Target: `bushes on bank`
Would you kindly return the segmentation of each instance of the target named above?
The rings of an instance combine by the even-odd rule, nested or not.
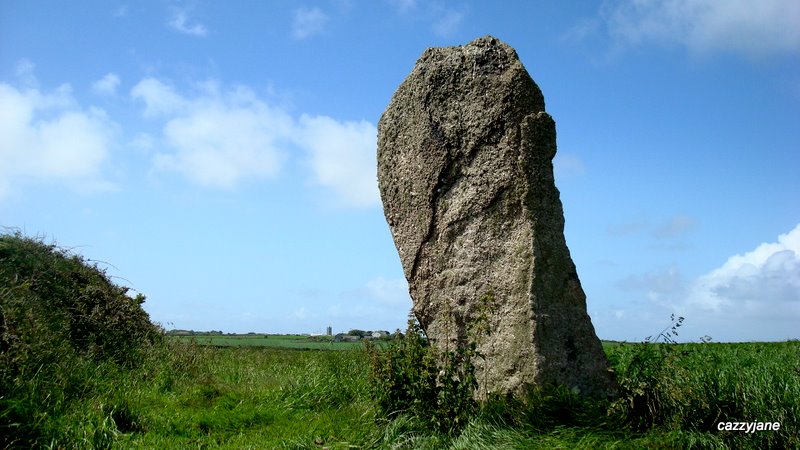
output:
[[[57,443],[68,429],[71,433],[84,432],[94,447],[110,441],[103,424],[110,417],[111,411],[100,412],[96,421],[88,418],[83,425],[93,429],[81,431],[70,423],[74,405],[93,393],[101,384],[115,373],[133,368],[142,362],[148,350],[162,340],[162,335],[141,306],[145,296],[129,297],[127,288],[114,285],[104,271],[77,255],[41,240],[25,237],[17,233],[0,235],[0,393],[0,447],[37,447]]]

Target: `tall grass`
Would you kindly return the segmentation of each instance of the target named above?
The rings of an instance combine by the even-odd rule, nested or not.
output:
[[[64,447],[87,446],[98,448],[107,448],[114,439],[113,410],[102,402],[90,406],[83,403],[88,397],[103,396],[120,374],[139,366],[149,350],[160,343],[161,335],[142,308],[143,296],[129,297],[126,289],[112,283],[103,270],[68,251],[19,234],[0,235],[0,447]]]
[[[460,364],[469,369],[465,360],[446,359],[444,367],[436,364],[435,353],[410,325],[408,337],[381,352],[369,351],[373,369],[373,394],[380,417],[388,422],[375,442],[378,447],[407,448],[550,448],[554,447],[649,448],[800,448],[797,418],[800,407],[800,342],[736,344],[677,344],[671,339],[681,322],[680,317],[668,334],[660,333],[665,342],[609,345],[605,348],[621,389],[620,397],[612,401],[584,398],[562,387],[530,390],[524,398],[491,397],[468,416],[468,422],[444,430],[436,418],[448,414],[457,418],[462,411],[457,402],[448,401],[474,388],[468,383],[458,386],[459,378],[451,375],[460,372],[447,365]],[[720,422],[780,422],[781,430],[750,433],[739,431],[719,431]],[[454,395],[441,395],[448,390]]]
[[[119,436],[118,441],[123,448],[176,448],[199,447],[226,448],[316,448],[320,445],[345,448],[353,442],[362,442],[374,428],[373,408],[368,395],[363,352],[350,350],[332,351],[302,351],[273,348],[219,348],[172,342],[172,367],[164,367],[160,384],[141,383],[130,390],[134,414],[142,430],[132,430]]]
[[[721,442],[734,448],[792,448],[800,445],[797,417],[800,412],[800,341],[782,343],[700,344],[630,344],[613,347],[609,352],[609,358],[614,366],[625,396],[614,405],[615,411],[622,414],[625,423],[638,430],[654,429],[676,433],[683,431],[709,434]],[[781,422],[781,428],[779,432],[766,431],[750,433],[717,430],[717,423],[724,422]]]

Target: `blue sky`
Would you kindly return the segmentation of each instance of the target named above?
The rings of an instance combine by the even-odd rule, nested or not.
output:
[[[717,341],[800,339],[800,27],[800,3],[793,1],[634,0],[554,2],[364,1],[133,1],[32,2],[0,0],[0,226],[57,242],[106,267],[115,280],[147,295],[146,311],[166,328],[219,329],[228,332],[321,332],[330,324],[336,331],[403,328],[411,302],[376,190],[375,127],[391,96],[427,46],[460,45],[489,33],[512,45],[538,85],[557,124],[556,181],[565,210],[567,241],[587,295],[588,309],[601,339],[641,340],[668,325],[670,313],[687,317],[679,339],[693,342],[707,334]]]

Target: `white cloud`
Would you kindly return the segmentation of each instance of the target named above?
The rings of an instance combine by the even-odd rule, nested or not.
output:
[[[330,305],[326,311],[327,315],[340,323],[347,323],[352,327],[368,329],[393,329],[404,325],[412,304],[405,279],[389,279],[379,276],[368,281],[359,288],[349,290],[341,293],[340,297],[345,300],[345,304],[339,303]]]
[[[443,37],[448,37],[455,33],[460,25],[465,16],[465,12],[461,10],[457,10],[446,8],[442,9],[437,18],[433,21],[432,28],[435,33]]]
[[[150,134],[141,132],[135,135],[129,142],[128,145],[132,148],[142,153],[146,154],[150,152],[154,147],[154,138]]]
[[[654,238],[661,240],[678,238],[694,230],[696,226],[696,221],[691,217],[683,214],[679,214],[669,218],[662,222],[654,224],[647,220],[639,220],[625,223],[615,224],[608,226],[606,232],[608,236],[623,237],[627,237],[647,233]]]
[[[608,33],[622,45],[637,45],[653,41],[663,43],[677,43],[696,53],[706,53],[714,51],[728,51],[753,56],[760,56],[779,53],[800,53],[800,2],[793,0],[724,0],[620,0],[605,3],[601,10],[601,16],[607,27]]]
[[[366,283],[366,288],[364,292],[367,297],[381,303],[389,305],[398,305],[409,306],[410,298],[407,281],[404,279],[387,279],[380,276],[371,280]]]
[[[687,318],[680,333],[681,339],[696,339],[707,334],[717,341],[782,340],[789,338],[799,338],[797,325],[800,321],[800,223],[793,230],[778,237],[776,242],[761,244],[752,251],[730,257],[724,264],[704,275],[693,279],[686,279],[676,267],[629,276],[615,283],[622,291],[640,292],[648,302],[628,305],[634,310],[649,314],[654,320],[671,313]],[[626,319],[627,326],[617,321],[613,328],[624,326],[640,327],[640,320]],[[642,330],[651,334],[655,330]]]
[[[172,87],[157,79],[153,78],[145,78],[138,83],[131,91],[131,96],[135,99],[143,101],[146,108],[144,112],[146,117],[168,116],[184,110],[187,106],[187,101],[175,92]]]
[[[657,238],[673,238],[684,234],[694,229],[696,225],[695,220],[691,217],[684,215],[675,215],[666,222],[655,227],[652,231],[652,235]]]
[[[777,242],[762,244],[752,251],[731,257],[720,267],[697,279],[687,300],[687,305],[701,310],[722,313],[740,317],[745,317],[750,315],[784,317],[788,314],[800,324],[800,223],[792,231],[778,236]]]
[[[606,228],[606,235],[614,237],[626,237],[636,235],[646,230],[650,227],[649,223],[642,220],[630,222],[610,225]]]
[[[296,134],[299,142],[309,153],[309,161],[315,180],[319,184],[332,190],[343,203],[353,206],[370,206],[380,204],[376,173],[376,142],[377,130],[374,125],[365,121],[357,122],[340,122],[325,116],[310,117],[305,115],[300,118],[300,128]]]
[[[166,147],[154,156],[154,169],[178,172],[197,184],[219,188],[233,188],[243,180],[273,177],[278,174],[288,158],[299,149],[305,160],[313,181],[331,192],[335,203],[341,206],[368,207],[380,204],[377,185],[375,152],[377,130],[370,122],[338,121],[329,117],[303,115],[296,120],[282,108],[271,106],[246,87],[223,90],[213,81],[198,86],[194,96],[183,95],[162,81],[154,78],[145,78],[130,91],[133,98],[143,103],[145,117],[164,121],[162,140]],[[147,145],[152,148],[152,139]]]
[[[281,122],[287,119],[258,105],[214,105],[171,120],[164,129],[164,135],[176,152],[156,155],[156,166],[161,169],[178,170],[203,185],[230,188],[243,179],[253,177],[274,176],[278,171],[285,154],[274,142],[282,138]]]
[[[72,97],[70,86],[64,85],[52,93],[45,93],[35,89],[19,90],[5,83],[0,83],[0,140],[0,194],[11,192],[17,183],[29,179],[62,182],[79,189],[92,189],[109,185],[101,180],[100,171],[109,154],[115,127],[102,110],[91,108],[87,110],[80,108]]]
[[[157,153],[154,159],[155,169],[179,172],[200,185],[222,188],[231,188],[244,179],[276,176],[286,155],[284,144],[292,135],[292,118],[282,110],[268,106],[247,88],[239,87],[222,93],[213,82],[202,86],[196,98],[187,98],[177,93],[173,89],[157,79],[149,78],[143,80],[133,88],[131,95],[145,103],[145,116],[166,118],[162,136],[171,151]]]
[[[184,34],[201,37],[207,35],[207,28],[202,24],[197,22],[192,24],[188,23],[190,22],[187,11],[178,9],[174,11],[174,13],[168,24],[174,30]]]
[[[300,8],[294,11],[294,16],[292,26],[292,34],[297,39],[304,39],[322,32],[329,18],[319,7],[312,8]]]
[[[560,40],[564,43],[571,44],[575,44],[588,39],[592,39],[598,32],[602,24],[601,18],[597,17],[579,19],[573,26],[568,29],[561,35]]]
[[[292,312],[292,317],[295,319],[304,320],[308,318],[309,318],[309,314],[305,307],[300,307]]]
[[[431,32],[441,37],[450,37],[456,33],[463,23],[468,11],[467,6],[453,7],[446,2],[438,1],[430,1],[422,2],[415,0],[388,0],[396,13],[406,19],[410,19],[415,22],[421,22],[425,24]]]
[[[104,77],[97,81],[92,84],[92,90],[95,94],[109,96],[115,94],[120,81],[119,77],[113,73],[107,73]]]
[[[35,87],[38,83],[34,73],[35,69],[35,64],[27,59],[22,59],[16,64],[15,69],[15,74],[17,78],[22,85],[26,87]]]
[[[415,9],[417,6],[417,0],[389,0],[395,7],[399,12],[404,13],[411,10]]]
[[[617,283],[617,286],[624,290],[631,291],[643,291],[647,292],[649,299],[657,302],[663,295],[684,292],[686,288],[686,282],[683,277],[678,268],[673,266],[663,270],[654,271],[648,272],[642,275],[631,275]]]
[[[563,153],[558,153],[553,161],[554,171],[556,179],[567,179],[580,176],[585,173],[585,165],[581,159],[573,154]]]

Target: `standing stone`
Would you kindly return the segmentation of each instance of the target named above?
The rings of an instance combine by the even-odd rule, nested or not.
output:
[[[378,177],[384,212],[397,247],[413,301],[413,311],[429,339],[440,348],[451,348],[473,338],[482,357],[475,357],[480,397],[494,393],[523,395],[530,386],[563,385],[591,396],[613,395],[617,387],[586,309],[585,296],[564,238],[564,215],[553,175],[552,160],[556,152],[555,122],[545,111],[544,97],[511,47],[488,35],[461,47],[428,48],[395,93],[378,126]]]

